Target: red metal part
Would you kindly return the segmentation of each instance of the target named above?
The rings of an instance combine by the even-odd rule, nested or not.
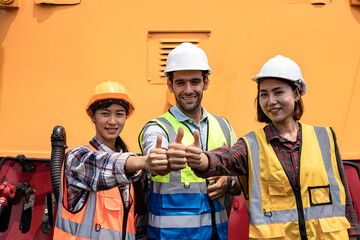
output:
[[[6,181],[0,184],[0,207],[1,211],[0,212],[0,216],[4,208],[8,205],[8,201],[9,201],[13,198],[14,198],[16,191],[15,187],[10,184]]]
[[[50,162],[31,162],[35,167],[35,172],[23,172],[21,164],[16,161],[6,161],[0,171],[0,182],[5,182],[5,181],[14,186],[19,183],[28,182],[34,191],[35,196],[31,219],[31,223],[29,231],[26,233],[22,233],[20,229],[20,224],[25,198],[24,194],[16,194],[16,196],[12,202],[12,206],[8,229],[4,232],[0,232],[0,239],[29,239],[45,240],[52,239],[53,233],[53,227],[50,233],[43,233],[41,228],[42,224],[45,203],[47,194],[52,192],[50,177]],[[55,215],[54,213],[53,221],[51,225],[54,226]],[[56,214],[56,205],[54,211]]]
[[[249,219],[244,197],[244,194],[241,194],[241,195],[234,197],[234,199],[228,223],[229,227],[228,232],[228,239],[231,240],[244,240],[249,239]]]

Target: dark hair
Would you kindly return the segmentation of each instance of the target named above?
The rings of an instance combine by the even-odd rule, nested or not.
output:
[[[118,152],[121,150],[124,152],[128,152],[128,148],[129,149],[125,142],[124,142],[120,136],[119,135],[116,139],[115,143],[115,147]]]
[[[255,100],[255,104],[257,105],[257,121],[266,123],[270,123],[272,122],[270,118],[265,114],[261,108],[259,101],[260,87],[260,83],[261,81],[258,82],[257,89],[258,91],[257,96]],[[300,94],[300,96],[299,100],[295,102],[293,116],[294,120],[300,120],[300,119],[302,116],[304,111],[304,107],[302,99]],[[288,84],[292,89],[294,92],[298,87],[292,82],[287,80],[275,78],[276,79],[284,82]]]
[[[167,75],[168,79],[172,82],[170,83],[173,83],[174,73],[174,71],[170,72],[168,72]],[[203,78],[203,80],[204,82],[206,78],[209,74],[208,75],[209,71],[207,70],[201,70]]]
[[[89,108],[91,110],[92,114],[95,114],[96,111],[100,109],[105,109],[109,107],[113,104],[118,104],[124,107],[126,111],[126,116],[128,113],[129,107],[129,103],[123,100],[119,99],[104,99],[106,100],[102,100],[94,102]],[[115,141],[115,148],[118,153],[121,149],[124,152],[128,152],[128,148],[129,149],[125,142],[124,142],[120,136],[118,136]]]
[[[124,107],[126,111],[126,115],[128,115],[129,109],[130,107],[128,102],[124,100],[120,99],[103,99],[105,100],[100,100],[95,102],[91,104],[89,108],[94,115],[96,111],[100,109],[105,109],[109,107],[113,104],[117,104],[122,106]]]

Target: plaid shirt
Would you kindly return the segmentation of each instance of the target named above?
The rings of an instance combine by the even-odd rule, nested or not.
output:
[[[214,150],[210,152],[203,152],[209,157],[209,167],[207,171],[201,172],[196,169],[193,169],[196,174],[201,177],[208,177],[216,175],[244,175],[248,176],[248,154],[246,142],[242,138],[231,148],[226,146]],[[299,165],[299,153],[301,142],[301,126],[299,129],[296,141],[292,142],[280,136],[272,123],[264,127],[267,141],[272,145],[284,169],[287,174],[292,185],[296,186],[298,185]],[[349,229],[349,235],[360,235],[360,231],[358,222],[351,200],[345,173],[344,169],[336,141],[335,141],[337,160],[342,181],[345,188],[346,198],[345,215],[351,225],[351,229]]]
[[[139,179],[141,171],[136,172],[131,174],[127,174],[124,169],[127,157],[136,154],[130,153],[122,153],[124,152],[115,153],[96,138],[95,136],[89,143],[98,151],[93,151],[87,146],[79,146],[72,149],[66,154],[65,171],[66,181],[68,192],[68,204],[67,209],[72,212],[75,212],[81,209],[86,202],[88,194],[92,191],[96,191],[107,190],[115,187],[119,187],[125,206],[128,206],[133,200],[131,195],[130,197],[130,183]]]

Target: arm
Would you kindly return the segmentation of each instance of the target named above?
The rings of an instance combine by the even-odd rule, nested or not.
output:
[[[126,174],[125,167],[126,161],[129,156],[135,156],[135,153],[110,153],[100,150],[94,152],[88,148],[83,146],[79,146],[71,150],[67,153],[65,167],[65,173],[68,185],[71,185],[77,188],[89,191],[97,191],[110,189],[119,185],[130,183],[137,180],[140,174],[140,170],[131,174]]]
[[[239,183],[237,177],[229,176],[218,176],[214,177],[208,178],[208,180],[212,180],[211,184],[209,184],[207,188],[210,199],[214,200],[219,199],[225,195],[227,193],[231,194],[235,194],[239,192],[241,188]],[[233,145],[236,141],[236,136],[234,131],[232,127],[229,122],[225,119],[228,124],[230,131],[230,132],[232,139],[231,145]]]
[[[213,176],[230,176],[247,175],[247,160],[248,154],[247,150],[246,143],[243,139],[239,139],[239,140],[233,147],[225,146],[213,150],[209,152],[201,152],[201,150],[195,148],[190,146],[186,148],[187,155],[187,159],[190,164],[189,166],[193,169],[194,173],[198,176],[207,178]]]
[[[345,211],[345,215],[349,222],[352,228],[348,229],[349,236],[354,237],[353,239],[356,239],[356,236],[360,236],[360,230],[358,220],[356,215],[354,209],[350,194],[346,177],[345,171],[340,154],[337,143],[335,133],[331,128],[334,139],[335,147],[337,162],[341,179],[344,186],[346,197]]]
[[[155,148],[151,149],[149,155],[145,156],[130,156],[127,160],[125,166],[125,168],[126,172],[131,173],[144,169],[155,172],[158,171],[162,171],[167,170],[168,166],[167,154],[165,149],[161,148],[162,142],[162,137],[159,133],[156,140],[156,144]]]
[[[142,143],[143,148],[144,152],[145,155],[149,155],[151,154],[151,150],[156,148],[157,135],[158,136],[159,134],[162,138],[161,148],[165,150],[165,152],[169,145],[168,138],[168,137],[165,131],[159,126],[155,123],[152,123],[152,122],[147,124],[144,128]],[[151,171],[152,174],[157,175],[164,175],[168,174],[171,170],[170,171],[170,167],[169,163],[167,167],[165,170],[155,171]]]
[[[150,153],[155,149],[160,149],[160,147],[164,148],[164,144],[168,148],[167,151],[165,149],[161,149],[166,152],[167,159],[168,163],[168,167],[166,168],[159,169],[154,173],[158,174],[163,175],[167,174],[172,171],[177,171],[182,169],[186,167],[185,148],[181,142],[184,132],[183,128],[179,127],[177,136],[173,143],[169,144],[167,137],[163,129],[156,124],[152,123],[152,125],[146,126],[144,129],[144,134],[142,144],[143,142],[144,151],[146,154]],[[165,143],[158,146],[154,146],[154,142],[156,145],[156,140],[154,137],[155,133],[162,136]]]

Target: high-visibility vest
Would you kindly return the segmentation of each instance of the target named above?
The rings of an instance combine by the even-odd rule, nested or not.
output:
[[[152,182],[152,188],[150,192],[149,213],[148,238],[163,239],[211,239],[212,231],[211,208],[210,204],[213,205],[216,225],[220,239],[227,239],[227,216],[225,208],[217,201],[209,201],[207,194],[207,185],[205,179],[197,177],[193,172],[190,167],[186,166],[186,168],[180,171],[173,171],[164,176],[151,176]],[[208,115],[208,134],[207,149],[203,150],[209,150],[226,145],[232,145],[234,141],[229,123],[223,118],[210,114]],[[169,112],[158,118],[151,121],[159,125],[166,133],[168,137],[168,142],[172,143],[176,138],[178,127],[182,126],[184,130],[184,136],[181,143],[186,146],[192,144],[194,140],[193,134],[187,126],[180,122]],[[140,146],[143,152],[142,140],[143,138],[143,130],[139,137]]]
[[[299,182],[298,186],[292,186],[271,144],[267,142],[265,133],[262,128],[243,137],[247,144],[249,172],[248,183],[241,178],[242,185],[249,189],[247,205],[250,216],[249,239],[335,239],[348,239],[347,229],[351,227],[345,216],[345,209],[346,199],[344,187],[341,180],[336,158],[334,137],[330,128],[314,127],[301,123],[302,131],[302,142],[300,150],[300,163]]]
[[[90,192],[89,196],[82,209],[77,212],[72,213],[66,209],[67,203],[67,188],[64,175],[64,166],[63,164],[62,175],[62,180],[56,221],[54,231],[54,240],[83,239],[118,239],[135,240],[136,227],[135,227],[134,200],[127,214],[124,211],[124,207],[119,187],[117,187],[107,190],[95,192]],[[131,183],[130,188],[130,194],[134,197],[134,190]]]

